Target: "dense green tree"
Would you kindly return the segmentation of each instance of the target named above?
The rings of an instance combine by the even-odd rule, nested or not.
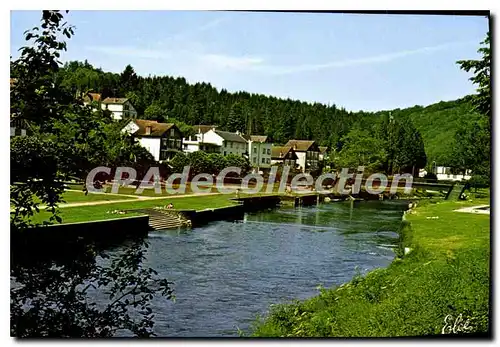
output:
[[[384,162],[386,159],[386,154],[383,141],[372,135],[367,131],[358,128],[352,130],[340,140],[344,143],[341,150],[335,158],[335,165],[337,169],[348,168],[352,170],[356,170],[358,166],[365,166],[365,172],[372,172],[379,171],[383,168]]]
[[[212,165],[212,171],[210,171],[217,175],[220,171],[229,166],[225,156],[221,154],[217,153],[210,153],[208,156],[210,161]]]
[[[54,258],[35,258],[32,264],[26,265],[36,251],[44,252],[44,247],[27,250],[23,238],[24,231],[35,224],[32,220],[33,215],[39,212],[39,203],[45,204],[52,217],[46,222],[61,221],[57,208],[62,199],[65,181],[92,168],[123,157],[129,159],[137,153],[144,154],[144,150],[125,141],[119,141],[119,128],[102,112],[83,105],[82,101],[71,87],[65,87],[58,75],[61,64],[58,60],[61,51],[66,49],[66,44],[61,38],[62,34],[69,38],[73,35],[73,28],[63,22],[63,14],[58,11],[43,11],[41,26],[26,32],[26,39],[31,44],[22,48],[20,57],[11,63],[11,76],[16,78],[10,94],[11,108],[11,122],[21,123],[31,131],[28,136],[15,137],[11,139],[11,173],[10,178],[11,226],[11,240],[16,241],[11,248],[11,335],[17,337],[111,337],[119,330],[128,330],[138,336],[152,336],[153,318],[150,302],[153,295],[157,293],[170,299],[172,292],[166,280],[157,278],[155,270],[142,266],[145,246],[144,240],[138,241],[113,258],[109,267],[98,266],[96,259],[97,249],[91,244],[76,241],[78,252],[72,253],[70,263],[62,264]],[[89,290],[98,290],[109,297],[109,304],[100,308],[90,297]],[[73,64],[69,67],[78,71],[81,67]]]
[[[210,173],[212,165],[211,164],[207,153],[203,151],[195,151],[197,152],[188,153],[187,158],[188,158],[190,167],[191,167],[190,172],[191,177],[201,173]]]
[[[147,107],[144,112],[144,119],[155,120],[161,122],[162,122],[167,118],[167,114],[164,108],[157,104],[152,104]]]
[[[241,168],[241,175],[244,175],[250,171],[251,167],[249,160],[245,157],[234,154],[230,154],[226,156],[226,164],[228,167],[232,166]]]
[[[472,170],[473,174],[490,177],[491,136],[489,120],[485,117],[478,120],[472,120],[463,124],[456,132],[456,140],[454,149],[454,159],[453,166],[459,168],[462,172],[465,170]]]
[[[397,129],[394,149],[393,170],[399,173],[411,173],[414,175],[418,175],[419,169],[425,167],[427,160],[424,147],[424,144],[420,134],[413,124],[411,120],[406,119],[397,125]]]
[[[473,75],[470,79],[477,87],[478,94],[472,96],[472,102],[477,112],[488,117],[491,123],[491,71],[490,73],[491,65],[490,31],[488,32],[484,41],[480,43],[484,46],[478,49],[478,51],[483,57],[479,60],[461,60],[457,62],[463,70],[468,72],[472,71]]]
[[[128,92],[133,91],[137,88],[138,84],[138,77],[135,71],[131,65],[127,65],[124,70],[120,75],[120,92],[123,96],[124,95]]]
[[[184,167],[189,165],[189,160],[186,154],[184,153],[177,153],[171,160],[168,164],[172,167],[172,171],[175,173],[182,173]]]
[[[458,62],[462,69],[468,72],[472,71],[474,75],[469,79],[478,86],[478,94],[470,96],[471,103],[480,116],[474,120],[469,120],[462,123],[456,132],[455,139],[455,144],[453,153],[455,166],[459,167],[463,170],[468,169],[472,170],[473,174],[490,177],[491,137],[491,93],[490,68],[491,64],[490,45],[490,34],[488,31],[486,39],[482,43],[484,46],[478,49],[482,56],[482,60],[462,60]]]

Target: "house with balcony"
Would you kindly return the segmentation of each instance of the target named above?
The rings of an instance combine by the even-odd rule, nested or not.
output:
[[[316,142],[312,140],[290,140],[284,145],[293,148],[297,156],[297,162],[299,169],[303,172],[309,172],[318,168],[319,164],[319,157],[320,151],[318,146]]]
[[[177,126],[172,123],[160,123],[156,121],[137,119],[131,119],[122,130],[123,131],[131,135],[137,142],[151,153],[156,161],[168,161],[174,157],[178,152],[182,151],[183,145],[183,135]]]
[[[293,148],[288,146],[272,146],[271,155],[271,165],[278,165],[289,166],[292,168],[296,168],[298,158]]]
[[[244,135],[243,137],[247,140],[248,146],[248,156],[251,166],[258,172],[262,169],[270,169],[271,165],[272,149],[272,144],[268,136],[260,135]]]
[[[212,143],[204,141],[205,134],[210,130],[216,130],[217,126],[211,125],[194,125],[193,127],[195,134],[190,136],[183,139],[183,152],[188,153],[196,152],[200,150],[209,153],[220,153],[220,146],[216,143]]]

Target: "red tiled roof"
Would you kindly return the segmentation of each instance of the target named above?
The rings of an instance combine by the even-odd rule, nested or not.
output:
[[[291,156],[295,159],[297,159],[297,157],[294,150],[289,146],[273,146],[271,152],[271,158],[274,159],[281,159],[285,157],[290,152],[292,152],[293,155]]]
[[[162,136],[166,131],[176,125],[172,123],[158,123],[157,121],[149,120],[136,119],[132,121],[140,128],[132,135],[141,136],[148,136],[155,137]],[[150,133],[147,133],[147,128],[150,127]]]
[[[289,140],[286,144],[285,146],[289,146],[293,148],[294,148],[295,151],[299,151],[304,152],[310,150],[310,147],[314,145],[315,143],[315,141],[311,140]]]
[[[193,127],[196,133],[201,133],[203,134],[213,129],[215,129],[218,127],[214,125],[194,125],[191,127]]]

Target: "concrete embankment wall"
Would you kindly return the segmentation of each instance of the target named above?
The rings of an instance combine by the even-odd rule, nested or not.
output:
[[[147,236],[149,227],[148,224],[149,216],[136,216],[105,220],[76,223],[70,223],[30,228],[20,231],[11,231],[11,245],[14,247],[24,247],[28,249],[34,247],[65,247],[69,242],[76,241],[80,239],[102,243],[111,243],[133,237],[140,237]]]
[[[195,227],[203,225],[213,221],[224,220],[238,220],[243,218],[245,212],[242,205],[234,205],[236,206],[231,206],[219,208],[200,210],[199,211],[193,210],[188,210],[178,211],[191,221],[192,226]]]
[[[200,226],[213,221],[222,220],[240,220],[244,218],[244,213],[272,208],[280,207],[280,197],[276,195],[277,196],[261,196],[247,197],[236,199],[231,199],[238,202],[238,205],[224,207],[218,208],[201,210],[197,211],[193,210],[188,210],[178,211],[186,218],[190,220],[193,227]]]

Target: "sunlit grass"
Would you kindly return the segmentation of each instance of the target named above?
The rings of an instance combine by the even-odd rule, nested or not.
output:
[[[265,337],[295,337],[352,336],[362,337],[375,336],[414,336],[440,334],[445,324],[444,319],[450,314],[454,320],[462,313],[464,320],[470,319],[471,332],[486,332],[488,328],[490,240],[490,215],[453,212],[458,208],[489,203],[488,196],[478,198],[472,197],[471,201],[421,201],[414,213],[405,215],[407,222],[401,232],[402,240],[398,258],[387,268],[374,271],[364,277],[356,276],[352,282],[336,288],[321,290],[318,296],[304,301],[273,307],[269,316],[256,322],[253,331],[254,336]],[[405,248],[412,250],[403,256]]]
[[[130,202],[112,203],[103,205],[68,207],[60,209],[60,215],[64,223],[88,221],[108,219],[130,216],[130,214],[119,215],[109,213],[109,211],[120,210],[125,210],[143,208],[150,208],[168,205],[169,203],[173,203],[175,209],[201,210],[236,205],[235,201],[231,200],[232,195],[219,194],[217,195],[211,195],[191,197],[182,197],[171,199],[166,198],[164,199],[139,201],[131,200]],[[39,222],[46,220],[50,217],[50,213],[42,211],[34,216],[34,221]]]

